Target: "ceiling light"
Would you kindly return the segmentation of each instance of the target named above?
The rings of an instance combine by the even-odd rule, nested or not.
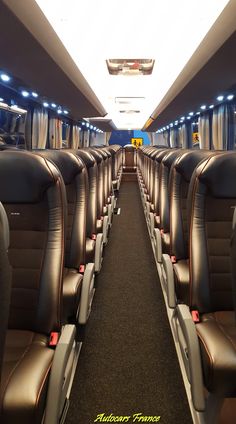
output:
[[[55,103],[51,103],[51,107],[56,108],[57,105]]]
[[[199,110],[196,114],[196,115],[200,115],[200,114]]]
[[[49,105],[47,102],[43,102],[43,106],[46,107],[50,106]]]
[[[189,115],[192,116],[194,115],[194,112],[190,112]]]
[[[89,128],[89,123],[86,123],[86,127]]]
[[[28,97],[29,96],[29,92],[25,90],[21,90],[23,91],[21,93],[23,97]]]
[[[234,95],[230,94],[232,95],[228,95],[227,98],[227,100],[232,100],[234,97]]]
[[[184,120],[185,118],[185,116],[183,116],[179,119]]]
[[[222,101],[224,98],[224,96],[223,95],[219,95],[217,98],[218,101]]]
[[[37,98],[38,96],[39,95],[35,92],[33,92],[31,93],[34,98]]]
[[[59,108],[57,111],[58,114],[61,114],[62,112],[61,108],[60,110]]]
[[[6,74],[2,73],[4,74],[1,74],[0,76],[2,80],[2,81],[7,82],[11,81],[10,80],[10,77]]]
[[[66,110],[62,111],[65,113],[63,114],[68,114],[68,111]]]
[[[188,116],[187,118],[188,120],[191,119],[191,116]]]
[[[209,106],[209,110],[210,109],[214,108],[214,104],[212,104]]]
[[[3,102],[4,100],[1,96],[0,98],[0,102]]]
[[[200,106],[201,109],[204,110],[206,109],[206,105],[204,105]]]
[[[21,108],[16,105],[11,105],[10,107],[11,109],[21,113],[27,113],[27,110]]]

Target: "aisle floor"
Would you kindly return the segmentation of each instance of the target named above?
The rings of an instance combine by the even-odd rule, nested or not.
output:
[[[192,421],[180,372],[174,345],[166,313],[164,302],[145,220],[137,181],[125,181],[121,183],[118,205],[121,209],[120,216],[115,214],[108,244],[105,250],[102,270],[97,279],[97,286],[84,342],[82,347],[71,395],[71,399],[66,424],[92,424],[100,413],[103,418],[112,414],[118,416],[130,416],[129,422],[142,422],[133,419],[133,414],[141,413],[145,416],[160,416],[161,424],[191,424]]]

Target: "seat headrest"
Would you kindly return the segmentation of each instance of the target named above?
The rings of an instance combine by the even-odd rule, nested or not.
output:
[[[180,150],[182,149],[177,149],[179,150],[172,150],[165,155],[162,161],[162,162],[166,167],[171,168],[172,165],[175,160],[178,156],[180,156],[183,151]]]
[[[158,151],[158,152],[155,157],[155,161],[159,162],[160,163],[164,157],[169,151],[169,149],[163,149],[165,150]]]
[[[85,166],[81,159],[73,153],[68,151],[58,150],[38,150],[40,151],[35,151],[35,153],[45,157],[53,162],[57,166],[59,170],[62,175],[64,182],[66,185],[71,183],[77,175],[81,173],[82,170]]]
[[[200,182],[207,186],[208,189],[213,196],[217,198],[236,198],[236,153],[230,152],[224,153],[211,157],[207,160],[205,165],[198,176]]]
[[[106,152],[107,156],[110,157],[111,157],[111,154],[109,150],[105,147],[104,147],[100,150],[104,150],[102,151]]]
[[[41,157],[29,152],[21,151],[2,151],[0,154],[0,200],[4,203],[35,203],[41,201],[46,190],[51,186],[60,178],[60,174],[55,166],[45,158]]]
[[[99,149],[98,151],[101,156],[102,156],[105,161],[108,157],[107,153],[102,149]]]
[[[96,161],[94,157],[89,151],[84,150],[80,150],[76,152],[76,155],[80,158],[81,158],[84,163],[85,164],[87,168],[93,167],[95,165]]]
[[[181,174],[184,179],[186,182],[190,182],[191,178],[192,175],[194,170],[201,161],[214,154],[214,152],[212,151],[204,151],[198,150],[200,151],[190,151],[185,153],[177,159],[174,165],[175,170],[180,174]]]
[[[100,152],[100,151],[93,149],[89,149],[90,154],[94,157],[97,163],[101,163],[103,161],[103,157],[101,153]]]

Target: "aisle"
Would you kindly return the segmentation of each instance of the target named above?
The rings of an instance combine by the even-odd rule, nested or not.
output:
[[[160,423],[165,424],[188,424],[192,422],[178,364],[159,283],[157,273],[142,207],[137,181],[122,182],[118,205],[121,209],[121,214],[114,216],[109,242],[106,249],[102,271],[97,279],[97,288],[89,321],[85,340],[82,349],[71,395],[71,402],[67,417],[66,424],[92,424],[99,414],[125,416],[130,416],[129,423],[133,422],[132,414],[141,413],[146,416],[161,416]]]

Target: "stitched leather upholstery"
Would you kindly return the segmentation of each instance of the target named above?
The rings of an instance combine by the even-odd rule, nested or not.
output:
[[[62,277],[64,258],[66,201],[65,187],[61,175],[56,167],[49,161],[42,157],[24,151],[5,151],[0,153],[0,197],[5,207],[8,217],[10,229],[10,238],[9,257],[12,267],[13,277],[9,324],[4,357],[3,376],[0,392],[0,420],[2,424],[17,423],[24,424],[41,423],[45,406],[45,399],[47,390],[49,374],[54,351],[48,347],[49,335],[51,331],[60,331],[61,324]]]

